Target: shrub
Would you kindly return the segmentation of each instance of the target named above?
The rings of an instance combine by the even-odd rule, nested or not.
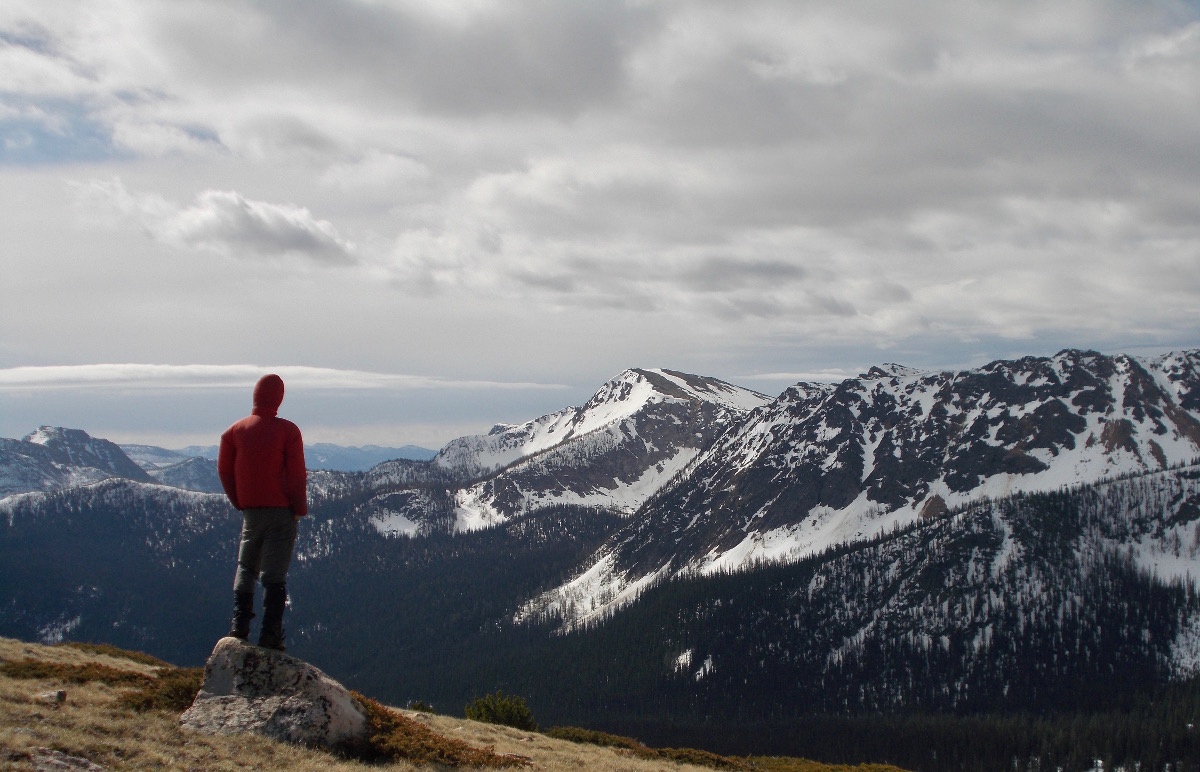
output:
[[[429,714],[436,715],[436,711],[433,706],[420,700],[413,700],[407,705],[407,709],[412,711]]]
[[[117,702],[136,711],[160,710],[181,713],[190,707],[203,682],[204,672],[203,668],[173,668],[162,672],[155,679],[136,690],[122,695]]]
[[[529,731],[537,731],[537,725],[524,699],[516,696],[510,696],[498,691],[494,694],[478,697],[466,706],[465,711],[466,718],[478,721],[508,726]]]
[[[368,747],[349,749],[350,754],[368,761],[389,760],[404,760],[417,764],[430,764],[454,767],[464,766],[498,768],[526,766],[530,762],[523,757],[496,754],[489,748],[477,748],[459,740],[439,735],[420,723],[389,709],[376,701],[354,692],[353,696],[365,710],[372,733]]]
[[[688,764],[707,767],[720,770],[750,770],[754,768],[744,760],[721,756],[704,750],[684,748],[662,748],[655,751],[659,758],[668,759],[680,764]]]
[[[545,733],[548,737],[583,744],[589,744],[620,749],[640,758],[669,760],[679,764],[688,764],[724,770],[750,770],[756,768],[744,760],[717,755],[703,750],[666,748],[662,749],[651,748],[634,739],[599,731],[574,727],[553,727]]]
[[[581,744],[587,744],[624,749],[644,758],[651,758],[656,756],[656,752],[635,739],[594,730],[575,727],[552,727],[543,734],[549,737]]]

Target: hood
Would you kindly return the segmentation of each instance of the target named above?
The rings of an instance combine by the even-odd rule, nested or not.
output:
[[[256,384],[253,393],[253,414],[274,417],[284,397],[284,382],[278,375],[270,374],[262,377]]]

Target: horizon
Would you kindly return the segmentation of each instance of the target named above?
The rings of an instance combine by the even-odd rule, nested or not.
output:
[[[327,427],[322,436],[314,437],[301,424],[306,446],[326,444],[349,448],[360,448],[371,446],[394,448],[413,446],[432,451],[438,451],[456,438],[485,434],[499,424],[518,425],[569,407],[581,407],[608,379],[586,390],[582,397],[570,402],[551,405],[542,411],[514,420],[491,420],[476,424],[476,430],[453,435],[430,444],[402,439],[388,439],[363,441],[324,439],[330,436],[352,436],[329,431]],[[43,422],[18,433],[6,433],[0,428],[0,437],[19,440],[44,427],[80,429],[95,437],[109,440],[120,445],[148,445],[170,450],[179,450],[189,447],[215,447],[226,424],[207,432],[188,435],[141,433],[132,436],[119,429],[112,431],[90,429],[86,426]],[[766,391],[732,380],[704,373],[689,373],[696,376],[715,377],[732,385],[757,391],[773,399],[793,385],[804,382],[837,383],[867,372],[871,367],[890,363],[881,361],[850,371],[829,369],[804,373],[770,373],[740,379],[752,382],[757,378],[762,381],[783,384],[779,389]],[[237,386],[231,384],[213,385],[210,367],[210,376],[207,383],[197,383],[185,380],[175,383],[173,389],[202,392],[216,391],[235,393],[246,400],[243,412],[248,412],[253,380]],[[39,382],[33,374],[37,368],[27,368],[20,386],[5,380],[6,371],[0,370],[0,393],[21,393],[29,382],[40,383],[41,388],[52,388],[49,380]],[[1136,353],[1129,351],[1114,352],[1100,351],[1105,356],[1127,355],[1144,359],[1165,356],[1175,352],[1195,350],[1200,346],[1165,349],[1144,349]],[[46,368],[60,375],[65,372],[70,374],[57,388],[69,389],[71,382],[93,380],[69,368]],[[915,369],[925,372],[959,372],[978,368],[988,362],[981,362],[972,366],[920,367]],[[136,387],[127,380],[116,379],[119,389],[134,392],[164,387],[161,376],[157,383]],[[1027,356],[1051,357],[1066,350],[1089,350],[1078,347],[1068,346],[1047,354],[1020,354],[1007,359],[1017,359]],[[550,389],[552,394],[559,394],[568,387],[555,385],[538,387],[542,391]],[[312,376],[313,368],[290,368],[296,371]],[[287,419],[287,396],[279,414]],[[5,416],[0,416],[0,427],[12,425]],[[375,374],[355,373],[344,377],[379,376]],[[160,367],[160,375],[173,369]],[[327,381],[331,373],[319,373]],[[274,368],[280,372],[288,372],[289,368]],[[160,437],[159,441],[144,439],[148,437]],[[233,423],[239,416],[235,416],[226,423]],[[676,368],[639,368],[673,370]],[[290,420],[303,420],[292,415]],[[114,388],[110,382],[105,388]],[[891,362],[904,366],[904,362]]]

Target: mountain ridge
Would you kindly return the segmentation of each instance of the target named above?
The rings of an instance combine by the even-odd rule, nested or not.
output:
[[[861,539],[980,498],[1040,490],[1189,462],[1200,455],[1200,352],[1175,352],[1148,359],[1067,349],[1053,356],[994,362],[974,370],[935,373],[891,366],[834,384],[796,384],[720,438],[648,502],[581,570],[576,580],[530,601],[523,614],[566,607],[587,608],[602,594],[624,604],[660,575],[694,570],[711,571],[764,559],[794,560],[834,544]],[[604,602],[588,615],[609,613]],[[568,626],[584,619],[563,619]]]

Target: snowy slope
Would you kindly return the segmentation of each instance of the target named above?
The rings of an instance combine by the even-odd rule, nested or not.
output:
[[[463,469],[482,474],[495,471],[520,460],[633,417],[649,405],[670,402],[704,402],[735,413],[746,412],[767,402],[768,398],[764,395],[714,379],[659,369],[630,369],[604,384],[583,407],[569,407],[518,425],[497,424],[487,435],[467,436],[451,441],[434,457],[434,464],[449,469]]]
[[[1044,490],[1190,463],[1200,455],[1200,351],[1178,352],[1152,359],[1065,350],[1054,357],[995,362],[975,371],[927,373],[889,364],[837,385],[797,384],[768,406],[753,412],[737,430],[724,434],[689,467],[687,473],[660,492],[582,568],[576,580],[531,601],[527,614],[542,608],[588,608],[576,621],[612,610],[604,599],[629,599],[628,590],[652,576],[684,570],[716,571],[762,560],[795,560],[838,544],[864,539],[981,498]]]
[[[1095,700],[1095,688],[1121,698],[1173,676],[1194,675],[1200,658],[1200,603],[1182,582],[1200,575],[1200,467],[1192,465],[1063,490],[976,502],[952,515],[918,520],[906,528],[795,563],[705,579],[658,584],[651,602],[615,615],[602,635],[581,638],[609,642],[637,637],[639,653],[656,679],[668,678],[684,696],[679,703],[712,707],[754,695],[768,705],[795,704],[810,712],[947,710],[968,713],[1007,710],[1025,712]],[[578,619],[615,588],[604,581],[604,569],[617,567],[610,559],[580,579],[577,596],[562,597],[548,615]],[[653,687],[642,691],[650,700],[671,698]],[[622,682],[623,696],[637,688]],[[1145,572],[1157,564],[1156,579]]]
[[[628,515],[679,473],[727,427],[741,420],[746,412],[768,401],[763,395],[716,380],[665,370],[628,370],[604,384],[584,406],[565,410],[485,437],[465,438],[438,454],[441,464],[472,455],[476,469],[505,465],[501,471],[456,492],[457,530],[475,530],[541,507],[564,504],[600,507]]]
[[[684,469],[724,431],[742,420],[746,413],[770,400],[764,395],[714,379],[661,369],[630,369],[605,383],[583,406],[567,408],[515,426],[498,426],[488,434],[455,439],[439,452],[433,463],[422,469],[384,465],[368,473],[366,484],[380,493],[359,508],[382,534],[407,536],[449,531],[466,532],[496,525],[522,514],[559,504],[593,507],[628,515]],[[398,490],[408,488],[410,495],[396,495]]]
[[[123,444],[118,445],[128,457],[146,471],[169,467],[182,463],[198,456],[154,446],[138,444]]]
[[[223,488],[218,475],[215,460],[193,457],[172,465],[168,465],[148,470],[150,477],[163,484],[187,490],[211,493],[223,493]]]

